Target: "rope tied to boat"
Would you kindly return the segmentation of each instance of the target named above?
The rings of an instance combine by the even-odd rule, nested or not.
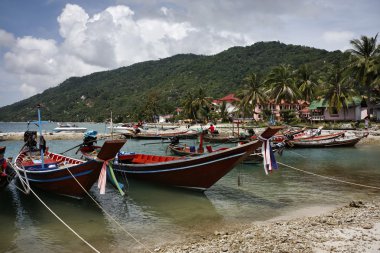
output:
[[[270,172],[274,169],[278,169],[278,165],[275,158],[270,142],[271,141],[271,137],[267,139],[261,136],[258,136],[258,141],[259,139],[262,143],[262,151],[261,149],[263,160],[263,165],[266,175],[268,175],[268,171]]]
[[[66,170],[70,173],[73,178],[87,195],[108,217],[114,222],[118,225],[118,227],[122,230],[134,240],[143,247],[150,253],[153,253],[146,245],[139,240],[131,233],[124,228],[109,212],[102,207],[100,203],[94,199],[94,198],[82,185],[72,173],[69,169],[66,168]]]

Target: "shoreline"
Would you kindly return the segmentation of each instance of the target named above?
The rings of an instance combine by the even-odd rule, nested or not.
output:
[[[271,220],[254,222],[250,224],[241,225],[240,228],[228,231],[229,227],[226,227],[227,231],[215,231],[214,233],[195,238],[190,238],[185,242],[166,244],[153,250],[156,252],[174,253],[209,252],[318,252],[380,252],[380,198],[375,196],[372,200],[364,201],[358,200],[345,204],[334,206],[318,206],[302,208],[290,213],[270,219]]]
[[[51,132],[43,131],[44,138],[47,140],[82,140],[84,133],[72,132]],[[380,130],[372,130],[366,131],[362,130],[344,130],[349,135],[359,135],[363,134],[367,132],[369,133],[368,137],[362,139],[357,145],[366,144],[380,144]],[[0,132],[0,141],[22,141],[24,136],[24,132]],[[108,133],[98,133],[98,139],[110,138],[112,134]],[[226,135],[230,134],[230,129],[227,130],[222,128],[218,128],[221,135]],[[334,132],[343,131],[341,130],[322,130],[326,133],[330,133]],[[264,132],[264,128],[255,128],[254,130],[258,133]],[[122,133],[113,133],[114,138],[122,137]]]

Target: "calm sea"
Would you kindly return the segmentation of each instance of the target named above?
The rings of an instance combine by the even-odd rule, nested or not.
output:
[[[169,188],[161,188],[130,180],[128,185],[127,196],[122,197],[111,186],[107,186],[106,195],[100,195],[94,185],[91,193],[104,210],[100,209],[90,198],[76,200],[38,192],[43,201],[79,234],[101,252],[144,252],[143,247],[128,235],[127,231],[144,244],[152,251],[163,243],[185,240],[189,236],[200,236],[205,232],[212,233],[216,230],[222,230],[229,226],[235,226],[249,222],[269,219],[304,207],[332,205],[347,203],[351,200],[365,199],[374,195],[379,195],[380,191],[331,181],[293,170],[281,165],[279,170],[266,176],[261,165],[239,165],[203,194]],[[0,252],[91,252],[92,250],[63,225],[32,195],[26,195],[16,189],[14,185],[10,185],[5,191],[0,192]],[[283,163],[319,174],[366,185],[379,186],[380,176],[380,145],[359,145],[353,148],[286,150],[282,156],[276,158]],[[160,144],[142,145],[153,140],[141,141],[129,140],[122,150],[160,154],[166,154],[166,144]],[[49,149],[55,152],[62,152],[80,143],[80,141],[48,141]],[[6,156],[15,156],[23,143],[19,141],[2,141],[0,145],[8,146]],[[26,123],[0,123],[0,131],[25,131]],[[103,133],[106,129],[104,124],[88,124],[78,124]],[[104,213],[105,209],[125,230],[120,229],[116,223]],[[75,157],[75,149],[67,154]],[[47,127],[53,128],[57,125],[53,123]],[[189,144],[194,144],[192,140],[185,140]]]

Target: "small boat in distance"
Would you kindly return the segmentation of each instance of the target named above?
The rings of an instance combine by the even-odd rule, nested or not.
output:
[[[354,146],[363,138],[367,137],[369,133],[367,133],[362,136],[339,136],[335,138],[325,139],[307,139],[295,140],[287,141],[287,143],[290,147],[297,148],[314,148],[335,147],[350,147]]]
[[[56,132],[77,132],[82,133],[88,130],[84,127],[80,127],[74,124],[66,123],[58,123],[58,127],[54,128],[53,131]]]

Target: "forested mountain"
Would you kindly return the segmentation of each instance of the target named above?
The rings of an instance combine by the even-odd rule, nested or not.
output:
[[[41,93],[19,102],[0,108],[0,121],[27,121],[36,118],[36,104],[41,104],[43,108],[43,116],[44,120],[63,121],[96,121],[100,122],[110,117],[111,109],[117,121],[130,121],[139,118],[143,110],[153,106],[158,113],[171,113],[180,106],[182,97],[189,91],[203,87],[209,96],[216,98],[222,97],[241,88],[243,79],[252,72],[262,75],[267,74],[272,68],[281,64],[289,64],[295,69],[304,64],[308,63],[319,76],[323,78],[326,66],[332,63],[342,62],[348,60],[348,55],[338,51],[330,52],[323,50],[302,46],[288,45],[278,42],[259,42],[250,46],[244,47],[234,47],[212,56],[204,56],[189,54],[182,54],[154,61],[148,61],[113,70],[95,73],[82,77],[71,77],[56,87],[48,89]]]

